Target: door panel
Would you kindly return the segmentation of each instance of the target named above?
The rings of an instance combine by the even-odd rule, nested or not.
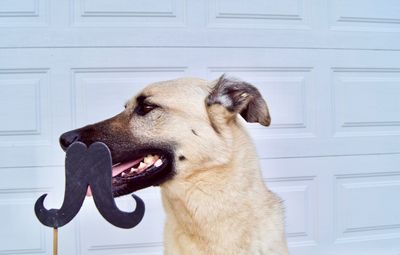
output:
[[[51,229],[41,226],[33,215],[33,205],[39,194],[48,193],[46,207],[58,207],[62,201],[64,185],[64,153],[58,144],[58,137],[65,131],[110,117],[121,111],[125,102],[148,83],[186,76],[196,76],[212,80],[225,73],[255,84],[268,102],[273,124],[267,128],[254,124],[247,125],[256,146],[266,184],[283,199],[286,210],[286,228],[291,255],[367,254],[398,255],[400,248],[400,222],[398,200],[400,193],[400,67],[398,46],[400,42],[397,1],[326,1],[307,0],[283,1],[277,4],[272,1],[213,0],[203,1],[172,0],[161,3],[154,1],[114,1],[112,7],[107,0],[5,1],[0,6],[0,177],[0,254],[38,253],[51,255]],[[60,229],[60,254],[162,254],[162,233],[164,218],[158,187],[138,192],[148,209],[142,224],[132,230],[115,229],[101,218],[89,197],[78,216],[68,225]],[[119,208],[129,209],[131,198],[118,199]]]

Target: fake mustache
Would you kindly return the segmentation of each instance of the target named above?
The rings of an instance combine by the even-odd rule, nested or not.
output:
[[[112,162],[110,150],[104,143],[96,142],[88,147],[83,143],[79,142],[75,142],[66,150],[66,160],[65,164],[66,184],[63,204],[60,209],[53,209],[47,210],[44,206],[44,200],[47,194],[42,195],[35,203],[35,212],[37,217],[41,223],[47,226],[55,228],[61,227],[71,221],[79,211],[85,198],[87,192],[88,186],[90,186],[94,201],[97,208],[100,213],[107,221],[116,226],[122,228],[132,228],[139,224],[144,215],[145,209],[144,203],[138,196],[131,194],[136,202],[136,209],[132,212],[125,212],[118,209],[113,196],[111,180],[112,176]]]

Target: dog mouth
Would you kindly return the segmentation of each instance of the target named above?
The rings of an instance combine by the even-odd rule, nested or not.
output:
[[[159,150],[150,150],[140,153],[133,153],[131,157],[113,164],[112,169],[112,191],[114,197],[122,196],[147,187],[160,185],[170,177],[172,176],[172,158],[170,153]],[[91,197],[91,190],[88,189],[87,195]]]
[[[157,168],[161,166],[165,160],[165,158],[163,158],[159,155],[155,154],[156,155],[149,154],[144,157],[132,160],[127,162],[114,164],[112,168],[112,177],[123,178],[127,178],[134,177],[151,170]]]
[[[114,197],[122,196],[150,186],[156,186],[161,184],[168,179],[169,176],[172,176],[171,158],[168,154],[157,152],[142,154],[139,156],[135,156],[128,160],[116,163],[112,167],[112,192]],[[93,196],[89,186],[88,188],[86,196]]]

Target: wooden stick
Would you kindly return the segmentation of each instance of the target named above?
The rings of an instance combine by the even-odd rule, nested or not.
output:
[[[53,228],[53,255],[57,255],[58,253],[58,228]]]

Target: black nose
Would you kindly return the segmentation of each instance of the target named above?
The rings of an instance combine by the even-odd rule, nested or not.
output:
[[[59,139],[60,144],[62,148],[64,151],[74,142],[79,140],[80,138],[80,136],[79,131],[75,130],[73,130],[68,132],[67,132],[61,135]]]

